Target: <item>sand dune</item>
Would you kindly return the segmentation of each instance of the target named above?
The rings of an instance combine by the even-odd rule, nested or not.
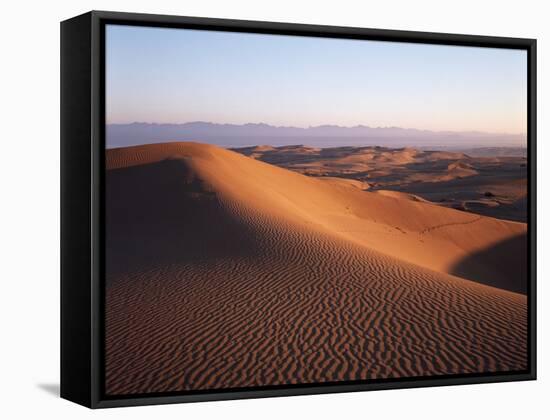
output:
[[[523,280],[506,255],[499,255],[499,244],[506,243],[503,253],[524,254],[525,224],[483,217],[392,194],[370,193],[353,186],[312,178],[212,146],[190,143],[173,143],[108,150],[107,155],[107,193],[106,390],[113,394],[187,390],[526,369],[526,297],[521,293]]]
[[[406,200],[417,202],[421,202],[425,203],[432,204],[432,203],[416,195],[412,194],[405,193],[397,191],[383,190],[376,190],[375,193],[383,196]]]
[[[474,176],[479,174],[472,165],[461,161],[456,161],[451,163],[447,166],[446,170],[438,172],[432,172],[413,174],[407,177],[405,181],[413,183],[418,182],[433,183],[451,181],[457,179],[461,179]]]
[[[310,176],[352,179],[368,183],[371,190],[395,190],[416,195],[441,206],[469,211],[478,214],[516,221],[525,222],[528,213],[515,203],[526,195],[527,165],[526,159],[521,156],[506,156],[506,153],[518,153],[510,148],[493,148],[483,151],[480,156],[473,157],[461,152],[420,150],[412,148],[391,148],[370,146],[356,147],[338,147],[319,149],[303,146],[267,147],[263,146],[234,149],[241,154]],[[485,196],[487,192],[492,193],[490,200]],[[492,150],[496,155],[490,156]]]
[[[367,182],[357,180],[338,177],[322,177],[318,179],[336,186],[338,186],[350,188],[354,188],[360,190],[368,190],[370,187]]]

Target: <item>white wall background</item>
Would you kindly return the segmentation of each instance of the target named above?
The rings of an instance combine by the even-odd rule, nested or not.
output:
[[[550,180],[549,119],[550,27],[544,1],[464,0],[454,2],[418,0],[387,1],[255,0],[132,0],[53,2],[20,0],[2,3],[0,86],[2,117],[0,135],[1,239],[0,288],[0,362],[0,417],[5,419],[32,418],[82,419],[93,418],[139,419],[144,418],[265,418],[269,419],[314,418],[351,418],[490,419],[542,418],[550,413],[549,313],[550,309],[548,248],[550,200],[547,193]],[[539,381],[532,382],[481,385],[300,397],[295,397],[91,411],[56,397],[59,381],[59,156],[59,21],[93,9],[350,26],[538,38],[538,66],[539,254]]]

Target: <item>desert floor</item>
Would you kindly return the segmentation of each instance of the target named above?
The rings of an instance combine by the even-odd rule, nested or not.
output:
[[[523,370],[527,368],[526,227],[519,203],[525,199],[525,181],[516,175],[525,170],[523,158],[488,158],[441,152],[374,148],[344,152],[298,147],[286,152],[266,146],[233,151],[198,143],[170,143],[107,150],[106,187],[106,390],[108,394],[143,393],[469,373]],[[476,177],[483,183],[473,186]]]

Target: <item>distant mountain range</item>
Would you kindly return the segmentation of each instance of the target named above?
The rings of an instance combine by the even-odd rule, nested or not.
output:
[[[498,134],[471,131],[463,132],[440,131],[442,132],[394,127],[372,127],[361,125],[350,127],[344,127],[336,125],[323,125],[305,128],[267,125],[263,123],[233,124],[221,124],[206,122],[191,122],[180,124],[136,123],[127,124],[108,124],[106,128],[107,148],[113,148],[144,144],[177,141],[189,141],[206,142],[226,147],[238,147],[262,144],[277,146],[296,144],[304,144],[320,147],[375,145],[399,147],[408,146],[443,146],[447,147],[458,146],[464,147],[517,146],[526,145],[526,135]]]

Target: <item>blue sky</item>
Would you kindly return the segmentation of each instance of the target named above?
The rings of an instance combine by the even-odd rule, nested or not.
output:
[[[473,130],[500,133],[525,133],[527,120],[527,64],[525,51],[513,50],[303,37],[108,25],[106,32],[107,123],[151,122],[164,123],[181,123],[193,121],[207,121],[221,123],[263,123],[304,127],[324,124],[386,126],[440,130],[465,131]]]

